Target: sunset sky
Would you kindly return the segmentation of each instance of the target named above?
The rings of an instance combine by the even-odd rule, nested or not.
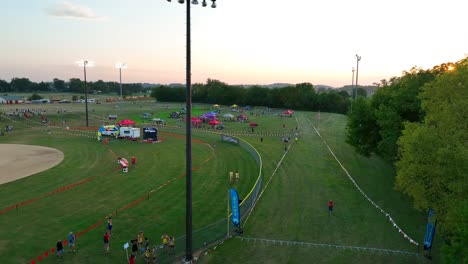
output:
[[[258,84],[310,82],[315,85],[322,84],[336,87],[351,84],[352,68],[356,66],[356,53],[362,57],[359,66],[359,85],[370,85],[383,79],[388,79],[416,66],[426,69],[442,63],[458,61],[468,55],[467,13],[468,4],[467,0],[391,0],[336,0],[324,1],[302,0],[216,0],[217,8],[203,7],[192,5],[192,82],[205,82],[207,78],[217,79],[230,84]],[[83,78],[83,71],[74,62],[83,59],[94,61],[96,66],[88,70],[88,80],[118,81],[118,71],[113,67],[116,61],[126,61],[129,67],[123,71],[123,82],[170,83],[185,83],[185,5],[164,0],[1,0],[0,6],[1,11],[0,78],[9,81],[14,77],[25,77],[35,81],[50,81],[54,78],[68,80],[72,78]]]

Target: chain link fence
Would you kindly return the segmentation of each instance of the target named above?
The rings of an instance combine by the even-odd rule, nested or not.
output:
[[[224,239],[237,231],[228,217],[225,217],[213,223],[193,231],[192,236],[192,249],[195,252],[209,245]],[[236,144],[245,149],[255,160],[259,168],[257,178],[253,187],[240,204],[241,223],[248,214],[257,198],[262,184],[263,174],[261,157],[254,147],[247,142],[239,138],[222,134],[221,137],[221,141]],[[184,256],[185,252],[185,235],[177,237],[175,241],[176,246],[174,252],[164,249],[162,245],[158,245],[158,263],[170,263]]]

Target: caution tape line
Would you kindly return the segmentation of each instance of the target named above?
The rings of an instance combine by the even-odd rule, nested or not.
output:
[[[376,253],[397,254],[413,256],[420,256],[420,254],[412,252],[397,250],[378,248],[357,246],[353,246],[330,244],[319,243],[296,241],[279,240],[259,238],[243,237],[237,237],[237,238],[247,242],[256,242],[269,244],[280,245],[297,246],[295,245],[304,246],[309,246],[329,248],[342,249],[371,252]]]
[[[358,185],[350,174],[344,166],[338,159],[330,147],[310,120],[309,118],[306,118],[325,145],[328,149],[331,154],[338,163],[342,169],[346,174],[348,178],[353,184],[355,187],[369,202],[383,214],[384,214],[401,235],[411,243],[419,247],[419,243],[418,243],[405,233],[396,223],[393,219],[390,214],[385,211],[378,205],[368,197]]]

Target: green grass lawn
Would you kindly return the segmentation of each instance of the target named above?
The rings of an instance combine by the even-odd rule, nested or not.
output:
[[[0,119],[0,129],[7,124],[14,124],[14,132],[0,138],[0,143],[12,143],[41,145],[57,148],[65,153],[65,160],[54,168],[27,178],[0,186],[0,208],[36,197],[62,187],[87,179],[92,178],[88,183],[40,199],[15,211],[0,215],[0,255],[14,263],[27,263],[55,245],[56,239],[64,239],[69,231],[79,232],[102,220],[112,212],[114,221],[114,234],[111,240],[111,255],[105,256],[101,238],[105,229],[104,223],[86,232],[77,239],[78,254],[74,255],[67,254],[61,263],[126,263],[122,245],[143,229],[153,243],[159,243],[161,234],[165,232],[180,238],[185,233],[185,138],[173,134],[184,135],[185,123],[167,117],[171,112],[180,110],[183,104],[144,102],[135,104],[126,102],[121,113],[117,104],[89,104],[90,126],[97,127],[109,122],[106,116],[117,113],[120,119],[129,118],[138,122],[140,126],[153,125],[151,121],[142,117],[142,112],[167,120],[167,126],[160,127],[163,143],[151,144],[114,140],[106,146],[96,141],[94,131],[68,135],[75,130],[51,129],[50,135],[37,116],[28,121],[17,118],[13,121],[6,118]],[[262,156],[264,176],[262,190],[270,179],[284,152],[285,143],[281,142],[281,136],[291,137],[297,126],[300,132],[299,142],[293,143],[244,227],[244,237],[310,243],[305,245],[252,242],[233,237],[214,249],[208,249],[200,259],[202,263],[424,263],[421,257],[328,247],[312,246],[312,243],[388,249],[416,253],[416,248],[403,238],[382,213],[366,200],[347,177],[313,129],[309,120],[317,127],[316,113],[296,113],[293,118],[280,117],[281,110],[274,110],[266,115],[255,109],[245,113],[250,120],[259,124],[252,133],[249,123],[225,122],[225,133],[237,135],[252,144]],[[425,231],[425,215],[412,209],[410,200],[393,189],[394,169],[378,157],[365,158],[357,154],[344,141],[346,116],[322,113],[319,128],[321,134],[364,192],[375,202],[391,215],[401,228],[417,242],[421,242]],[[193,230],[205,227],[222,219],[226,214],[228,175],[229,170],[240,170],[243,179],[235,186],[242,198],[251,190],[258,172],[255,161],[244,149],[230,144],[218,142],[213,150],[207,144],[193,143],[193,167],[198,167],[193,173]],[[49,105],[31,105],[27,107],[46,109],[49,122],[63,128],[84,126],[84,104],[53,104]],[[110,151],[129,159],[133,155],[138,157],[138,166],[126,174],[121,173]],[[193,129],[193,138],[208,143],[219,141],[218,132],[206,127]],[[194,105],[193,117],[214,109],[208,105]],[[327,202],[330,198],[335,201],[335,210],[330,217],[327,212]],[[182,238],[177,240],[177,253],[183,255],[184,243]],[[57,262],[56,257],[45,258],[42,263]],[[8,112],[13,106],[0,106],[0,111]],[[222,114],[230,112],[229,107],[222,107]],[[193,243],[200,243],[198,232]],[[142,198],[138,204],[125,208]],[[156,189],[147,197],[143,197],[150,191]],[[140,257],[137,263],[144,263]]]
[[[298,125],[301,129],[299,142],[293,144],[257,205],[245,226],[244,237],[323,244],[389,249],[417,253],[416,247],[403,238],[382,213],[366,200],[348,178],[313,129],[308,119],[315,125],[317,121],[313,113],[297,113]],[[319,127],[322,135],[361,188],[371,199],[388,212],[403,230],[414,239],[421,243],[425,230],[425,215],[414,211],[408,198],[395,191],[393,187],[393,168],[377,157],[366,158],[356,154],[352,148],[344,143],[345,116],[322,113]],[[200,258],[203,263],[259,263],[259,259],[263,263],[418,263],[425,262],[425,258],[398,254],[377,253],[369,251],[305,245],[291,245],[262,242],[249,242],[236,238],[232,238]],[[265,181],[271,176],[282,154],[282,144],[278,138],[270,138],[262,143],[257,141],[253,143],[263,157]],[[334,200],[334,211],[330,217],[327,211],[328,199]]]
[[[0,254],[14,263],[30,263],[40,255],[54,247],[57,239],[65,239],[70,230],[76,233],[83,232],[77,239],[78,254],[72,256],[68,253],[63,262],[69,263],[117,263],[125,261],[125,253],[122,246],[136,235],[142,229],[149,238],[152,244],[160,244],[160,238],[163,232],[180,238],[185,232],[185,139],[183,135],[184,130],[179,129],[179,135],[162,131],[160,135],[164,142],[156,144],[147,144],[122,140],[112,140],[106,146],[94,138],[95,132],[76,132],[72,130],[51,128],[51,134],[47,128],[38,123],[38,116],[27,120],[16,118],[10,119],[2,117],[0,125],[13,124],[15,130],[0,138],[0,143],[30,144],[52,147],[63,151],[66,157],[61,164],[47,171],[0,186],[0,208],[4,209],[12,204],[18,203],[39,197],[41,198],[16,210],[9,211],[0,215]],[[253,158],[239,146],[218,142],[214,149],[209,145],[215,140],[219,140],[219,135],[203,134],[195,135],[192,146],[193,184],[193,230],[204,227],[226,216],[226,194],[229,186],[228,175],[229,170],[239,170],[243,176],[242,181],[234,185],[244,197],[251,189],[258,174],[258,168]],[[93,228],[89,228],[111,214],[114,220],[114,230],[111,242],[111,254],[106,256],[103,249],[102,236],[107,227],[104,222]],[[125,174],[119,169],[114,154],[129,159],[134,155],[138,158],[137,166]],[[90,181],[67,190],[43,196],[64,186],[68,186],[87,179]],[[47,117],[51,123],[65,115],[48,109]],[[66,114],[68,123],[83,122],[80,114],[74,117],[69,109]],[[177,251],[179,255],[183,253],[183,240],[178,240]],[[55,262],[55,256],[42,259],[42,263]],[[138,201],[143,196],[143,200],[132,207],[133,202]]]

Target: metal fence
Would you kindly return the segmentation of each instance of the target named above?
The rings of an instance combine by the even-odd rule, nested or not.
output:
[[[213,223],[193,231],[192,236],[192,250],[195,252],[209,245],[227,238],[236,230],[229,218],[225,217]],[[248,152],[255,160],[259,168],[257,178],[253,187],[240,204],[241,223],[248,214],[257,198],[262,184],[263,174],[261,157],[254,147],[242,139],[236,137],[225,135],[221,135],[221,141],[237,144]],[[161,248],[161,245],[158,245],[159,255],[159,263],[170,263],[184,256],[185,250],[185,235],[176,238],[175,254],[164,253]]]

